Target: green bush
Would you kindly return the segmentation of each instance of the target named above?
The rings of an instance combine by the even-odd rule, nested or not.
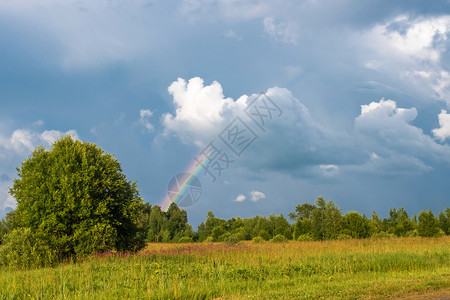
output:
[[[245,240],[246,240],[247,235],[246,234],[244,229],[242,227],[241,229],[232,233],[233,234],[237,236],[240,241]]]
[[[265,240],[269,240],[271,237],[271,236],[266,230],[262,229],[261,229],[258,235],[259,236]]]
[[[352,236],[348,234],[344,233],[339,233],[336,238],[336,240],[343,240],[352,239]]]
[[[285,235],[279,234],[277,235],[270,240],[272,242],[286,242],[287,240],[288,239],[284,236]]]
[[[224,243],[228,244],[229,245],[233,245],[239,243],[241,240],[238,235],[234,234],[232,234],[228,236],[224,241]]]
[[[255,237],[251,240],[255,243],[260,243],[265,241],[262,237],[258,236]]]
[[[213,242],[214,240],[215,239],[211,236],[209,236],[203,241],[208,242]]]
[[[20,228],[14,230],[5,236],[5,245],[1,248],[0,255],[0,265],[4,266],[17,268],[19,269],[34,268],[52,266],[56,264],[58,259],[56,252],[49,247],[48,243],[41,239],[28,228]]]
[[[434,236],[436,237],[440,237],[445,236],[445,232],[443,230],[439,228],[438,233]]]
[[[91,254],[95,252],[106,252],[109,250],[114,249],[114,242],[117,238],[117,232],[114,228],[109,225],[100,223],[94,225],[91,229],[84,231],[77,239],[81,242],[74,247],[76,253],[81,256]]]
[[[299,236],[298,235],[297,241],[312,241],[314,240],[311,234],[303,234]]]
[[[218,237],[217,241],[221,242],[225,242],[225,240],[227,240],[231,234],[230,232],[227,232],[223,234]]]
[[[406,236],[409,237],[418,237],[419,235],[418,231],[419,230],[415,229],[414,230],[407,232]]]
[[[181,237],[178,241],[178,243],[192,243],[193,241],[194,240],[190,237],[184,236],[185,237]]]

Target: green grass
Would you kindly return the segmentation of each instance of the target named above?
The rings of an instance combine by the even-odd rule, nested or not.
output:
[[[450,237],[436,238],[411,238],[354,240],[319,242],[258,243],[246,242],[233,247],[217,243],[187,244],[149,244],[147,249],[135,255],[115,255],[93,256],[81,263],[64,265],[54,268],[30,270],[0,270],[0,299],[41,299],[56,298],[65,299],[209,299],[213,298],[234,299],[248,298],[263,299],[286,298],[332,298],[341,299],[397,297],[414,294],[437,292],[450,294]]]

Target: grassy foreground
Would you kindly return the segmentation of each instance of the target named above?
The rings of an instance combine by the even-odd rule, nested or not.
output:
[[[439,238],[407,238],[352,240],[317,242],[257,243],[247,242],[231,246],[218,243],[178,244],[151,244],[143,251],[135,255],[119,254],[98,254],[81,263],[63,265],[59,267],[33,270],[0,270],[0,299],[46,299],[51,298],[84,299],[205,299],[216,298],[229,299],[254,298],[260,299],[289,298],[370,298],[399,297],[424,294],[450,295],[450,236]]]

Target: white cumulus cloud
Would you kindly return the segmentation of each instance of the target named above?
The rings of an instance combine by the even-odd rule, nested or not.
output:
[[[168,89],[169,93],[173,96],[174,104],[176,108],[175,115],[168,113],[163,116],[163,123],[167,132],[173,132],[180,136],[183,141],[194,141],[197,145],[201,145],[213,134],[217,134],[220,130],[225,120],[229,120],[236,110],[243,110],[245,101],[248,98],[243,96],[236,101],[230,98],[225,98],[221,84],[216,81],[209,85],[204,85],[203,79],[196,77],[191,79],[187,82],[181,78],[171,84]]]
[[[152,131],[154,130],[154,126],[151,123],[149,119],[154,114],[148,109],[141,109],[140,112],[140,116],[139,123],[148,131]]]
[[[441,140],[441,141],[445,141],[449,136],[450,138],[450,114],[448,114],[446,110],[441,110],[441,112],[438,116],[440,128],[433,129],[432,131],[435,137]]]
[[[77,132],[74,130],[70,130],[66,132],[62,132],[57,130],[47,130],[41,133],[39,138],[44,142],[45,142],[45,145],[51,146],[55,141],[65,135],[69,135],[73,138],[75,139],[79,139]]]
[[[447,34],[450,29],[450,16],[432,17],[416,19],[405,15],[400,15],[382,24],[377,25],[363,35],[366,40],[371,42],[370,46],[377,52],[386,56],[394,56],[403,59],[417,59],[436,62],[440,59],[441,53],[445,50],[444,43],[447,38]]]
[[[74,130],[70,130],[66,132],[63,132],[55,130],[46,130],[40,133],[38,132],[26,129],[18,129],[14,131],[9,139],[8,138],[0,137],[0,155],[6,156],[8,154],[20,154],[33,151],[38,145],[51,146],[53,142],[64,135],[70,134],[74,139],[79,139],[77,132]]]
[[[236,101],[224,97],[222,87],[217,81],[205,86],[201,78],[193,78],[187,82],[180,78],[169,87],[176,109],[174,114],[167,113],[163,119],[166,133],[174,133],[185,142],[202,146],[211,141],[219,138],[217,136],[235,116],[243,116],[243,120],[257,132],[258,138],[246,149],[233,168],[246,168],[257,173],[263,171],[287,172],[293,176],[308,177],[337,178],[347,172],[365,172],[383,174],[417,174],[432,170],[431,162],[450,162],[450,146],[437,143],[433,137],[424,133],[422,129],[412,124],[419,114],[415,107],[406,108],[398,107],[396,101],[383,99],[361,106],[361,114],[355,118],[353,130],[347,131],[326,127],[315,119],[307,108],[285,88],[269,88],[265,94],[283,111],[282,115],[274,114],[271,119],[267,119],[267,128],[262,132],[243,112],[247,104],[252,102],[256,95],[242,96]],[[434,131],[436,137],[443,137],[447,123],[441,113],[440,117],[442,129]],[[250,194],[249,199],[260,199]]]
[[[417,111],[414,107],[410,108],[399,108],[395,101],[382,99],[378,102],[371,102],[370,104],[361,106],[361,113],[355,120],[355,129],[358,134],[357,137],[361,144],[362,148],[371,153],[377,153],[369,162],[372,167],[377,166],[385,170],[393,170],[389,165],[393,166],[397,165],[398,170],[403,169],[414,168],[424,171],[431,169],[425,162],[429,160],[450,162],[450,147],[436,143],[433,138],[425,134],[422,129],[410,124],[417,116]]]
[[[337,174],[339,170],[339,166],[331,164],[327,165],[319,165],[319,169],[320,169],[323,175],[328,176],[333,176]]]
[[[234,201],[237,202],[244,202],[242,201],[246,200],[246,196],[242,194],[241,194],[239,195],[238,195]]]
[[[389,122],[391,124],[378,124],[381,126],[388,126],[395,122],[401,123],[405,123],[409,122],[413,120],[417,117],[417,111],[414,107],[407,109],[401,108],[397,108],[396,102],[392,100],[386,100],[382,99],[378,102],[371,102],[370,104],[361,106],[361,113],[357,120],[357,124],[361,126],[374,126],[373,122],[379,123],[380,119],[382,119]]]
[[[251,196],[250,200],[254,202],[256,202],[262,199],[266,198],[266,196],[263,192],[257,191],[251,191],[250,194],[250,198]]]
[[[443,55],[448,49],[448,35],[450,31],[450,15],[422,17],[418,18],[406,15],[400,15],[390,20],[374,26],[371,30],[364,32],[359,42],[370,50],[361,52],[367,56],[366,67],[382,72],[392,82],[399,80],[410,92],[420,93],[425,97],[442,100],[450,104],[450,77],[442,63]]]

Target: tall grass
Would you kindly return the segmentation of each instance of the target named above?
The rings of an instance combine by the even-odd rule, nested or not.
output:
[[[2,270],[0,276],[0,299],[20,299],[24,298],[45,299],[51,298],[84,299],[207,299],[220,297],[236,299],[249,297],[270,299],[283,297],[288,298],[363,298],[406,295],[411,293],[435,291],[450,292],[450,237],[437,238],[408,238],[352,240],[317,242],[257,243],[248,242],[231,246],[218,243],[184,244],[149,244],[145,250],[133,255],[122,253],[95,254],[83,262],[63,265],[59,267],[24,271],[11,269]]]

